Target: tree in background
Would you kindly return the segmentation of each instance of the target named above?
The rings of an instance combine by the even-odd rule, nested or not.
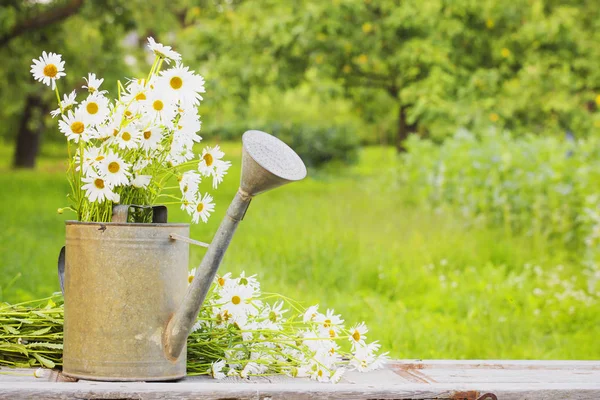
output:
[[[323,83],[330,91],[334,82],[344,88],[344,93],[356,102],[358,112],[369,118],[383,118],[391,112],[396,112],[395,140],[397,148],[402,151],[404,140],[412,131],[443,138],[460,126],[475,128],[492,124],[522,132],[558,132],[570,128],[583,133],[589,132],[597,115],[598,72],[595,66],[600,60],[598,46],[599,11],[594,1],[517,0],[509,4],[501,0],[480,1],[466,0],[404,0],[306,0],[291,2],[264,0],[259,3],[243,1],[229,3],[208,20],[198,13],[183,33],[187,39],[202,48],[205,61],[213,63],[223,83],[243,97],[254,85],[277,85],[284,88],[308,81],[318,90]]]
[[[194,68],[206,77],[211,94],[203,106],[219,124],[225,119],[252,120],[250,102],[257,91],[287,97],[296,90],[304,94],[308,86],[320,100],[314,104],[327,104],[342,96],[353,101],[355,112],[365,122],[393,132],[394,142],[400,151],[407,136],[413,132],[441,139],[461,127],[476,129],[493,125],[519,132],[554,133],[569,129],[581,136],[600,128],[600,73],[596,66],[600,60],[600,10],[595,0],[489,0],[484,2],[473,0],[291,0],[178,0],[174,1],[112,0],[101,2],[78,0],[6,0],[0,6],[1,79],[0,136],[5,139],[19,138],[15,160],[17,166],[33,165],[41,131],[50,125],[47,111],[56,103],[52,93],[41,92],[29,75],[30,61],[44,50],[62,53],[69,68],[67,77],[60,82],[65,93],[84,84],[82,77],[89,70],[112,82],[141,70],[129,53],[143,59],[142,43],[149,34],[169,43],[189,59],[195,58]],[[218,110],[228,110],[221,119],[214,118]],[[333,124],[329,115],[320,123]],[[275,112],[272,119],[283,118]]]
[[[56,133],[48,113],[57,106],[54,94],[50,91],[41,91],[38,83],[33,80],[29,71],[32,58],[37,58],[43,50],[61,53],[67,66],[67,76],[58,82],[62,93],[69,93],[85,84],[83,78],[90,70],[106,80],[103,88],[115,93],[117,87],[108,87],[127,72],[132,74],[146,67],[137,67],[135,59],[125,57],[126,35],[137,30],[144,33],[164,32],[176,25],[177,15],[169,8],[173,3],[148,4],[141,0],[110,0],[101,2],[77,0],[36,1],[32,0],[6,0],[0,6],[0,57],[4,60],[0,66],[0,74],[4,77],[0,82],[0,118],[3,122],[0,131],[0,138],[16,141],[13,165],[17,167],[33,168],[39,150],[42,132]],[[127,53],[141,54],[139,45],[129,49]],[[145,35],[138,40],[145,41]]]

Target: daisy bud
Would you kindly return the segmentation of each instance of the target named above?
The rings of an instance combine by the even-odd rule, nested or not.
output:
[[[58,214],[63,214],[64,210],[63,208],[58,208],[57,211]]]

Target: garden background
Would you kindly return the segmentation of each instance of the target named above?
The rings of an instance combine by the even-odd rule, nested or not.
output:
[[[192,68],[207,78],[207,92],[200,106],[204,143],[220,143],[233,165],[216,197],[217,209],[207,224],[193,225],[192,238],[209,242],[239,184],[241,134],[248,129],[261,129],[281,137],[298,151],[310,168],[307,180],[255,199],[219,270],[257,274],[265,291],[283,293],[307,305],[317,303],[341,313],[349,323],[364,321],[370,326],[369,339],[378,339],[395,358],[482,358],[593,359],[600,358],[600,76],[600,10],[595,0],[426,0],[293,0],[188,0],[162,1],[6,0],[0,6],[0,301],[13,302],[45,297],[59,289],[55,263],[64,239],[64,221],[74,216],[56,212],[67,203],[66,145],[48,111],[56,108],[54,95],[29,75],[29,65],[43,50],[62,53],[69,74],[59,82],[64,94],[82,86],[88,71],[105,78],[104,88],[116,95],[116,79],[141,76],[151,63],[144,45],[147,35],[175,48]],[[170,221],[186,222],[188,217],[176,208],[170,209]],[[204,252],[193,248],[191,268],[198,264]]]

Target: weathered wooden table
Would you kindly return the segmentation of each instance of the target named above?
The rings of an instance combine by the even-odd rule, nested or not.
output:
[[[0,399],[222,399],[326,399],[451,399],[455,400],[556,399],[600,400],[600,361],[460,361],[446,360],[432,361],[416,360],[392,361],[385,369],[368,373],[349,372],[339,384],[320,383],[308,380],[277,377],[256,378],[248,380],[229,378],[219,381],[206,377],[189,377],[178,382],[156,383],[134,382],[127,383],[86,381],[70,382],[57,371],[46,370],[41,379],[33,376],[34,369],[10,369],[4,368],[0,370]]]

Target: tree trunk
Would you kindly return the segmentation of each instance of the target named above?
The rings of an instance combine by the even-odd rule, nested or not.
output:
[[[417,131],[417,123],[408,124],[407,119],[407,115],[408,106],[404,105],[400,105],[399,111],[398,122],[398,128],[396,138],[396,148],[398,152],[405,152],[406,150],[404,143],[410,134]]]
[[[40,139],[40,130],[38,124],[32,124],[32,117],[35,117],[34,109],[42,107],[37,95],[29,94],[26,99],[25,108],[19,126],[19,131],[16,140],[16,149],[15,149],[13,165],[16,168],[34,168],[39,149]],[[33,130],[31,125],[34,125]]]

